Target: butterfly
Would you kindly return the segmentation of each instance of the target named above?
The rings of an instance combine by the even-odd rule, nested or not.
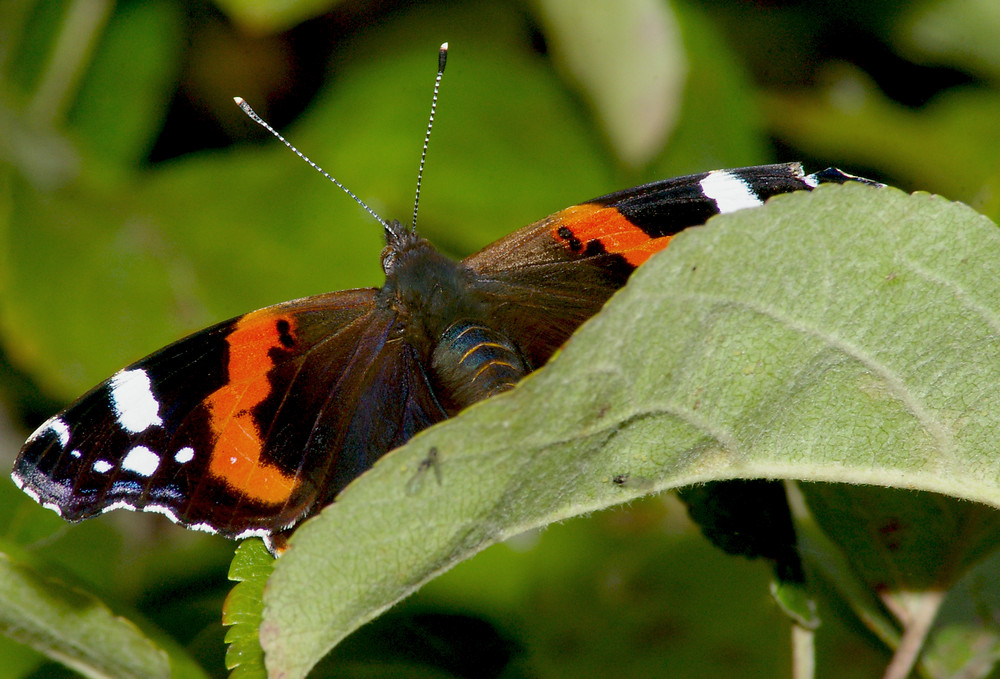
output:
[[[158,513],[183,526],[232,538],[265,537],[274,552],[296,525],[335,500],[341,490],[387,452],[467,406],[512,388],[523,376],[543,365],[580,324],[595,314],[645,260],[666,247],[674,235],[717,214],[756,206],[775,194],[814,188],[821,183],[872,182],[832,169],[806,176],[798,163],[713,171],[659,181],[599,197],[560,211],[516,231],[458,262],[444,255],[410,225],[383,221],[386,245],[380,256],[386,280],[382,287],[338,291],[285,302],[236,317],[190,335],[125,368],[44,423],[25,442],[11,475],[16,485],[37,502],[73,522],[120,508]]]

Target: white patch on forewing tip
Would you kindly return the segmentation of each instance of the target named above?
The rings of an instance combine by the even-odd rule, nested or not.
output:
[[[54,432],[58,438],[63,449],[68,445],[70,438],[70,430],[67,424],[58,416],[53,416],[46,421],[31,434],[27,440],[27,443],[31,443],[49,431]]]
[[[708,172],[706,177],[701,180],[700,185],[705,195],[715,201],[720,214],[728,213],[747,208],[759,206],[763,203],[746,181],[728,171],[722,170]]]
[[[184,464],[190,462],[194,458],[195,452],[193,448],[189,447],[184,447],[177,451],[174,456],[175,461],[180,464]]]
[[[145,446],[136,446],[130,450],[122,461],[122,468],[147,478],[152,476],[156,471],[160,463],[160,457]]]
[[[111,470],[113,466],[108,460],[99,459],[94,462],[92,467],[95,472],[103,474]]]
[[[141,368],[119,371],[109,381],[110,398],[118,421],[122,428],[131,433],[140,433],[152,426],[162,426],[162,419],[158,416],[159,405],[152,391],[152,386],[148,374]]]

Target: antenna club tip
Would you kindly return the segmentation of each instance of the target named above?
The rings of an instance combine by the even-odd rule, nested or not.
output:
[[[241,106],[244,102],[244,98],[237,96],[233,97],[233,99],[236,104]]]
[[[448,43],[446,42],[441,45],[439,50],[438,69],[439,74],[443,73],[446,63],[447,59],[448,47]]]

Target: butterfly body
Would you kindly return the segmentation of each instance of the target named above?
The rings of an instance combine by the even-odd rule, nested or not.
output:
[[[806,176],[796,163],[711,172],[660,181],[604,196],[558,212],[513,233],[459,262],[442,255],[424,238],[394,222],[387,223],[382,265],[386,275],[384,287],[334,292],[278,304],[224,322],[189,336],[122,370],[37,429],[23,446],[12,474],[14,482],[39,503],[73,522],[119,508],[159,512],[185,526],[236,538],[279,535],[333,501],[340,490],[385,454],[427,427],[476,402],[511,388],[521,377],[544,364],[582,322],[594,315],[637,267],[668,244],[673,235],[718,213],[756,206],[772,194],[811,189],[821,182],[868,181],[833,170]]]
[[[445,412],[450,415],[475,402],[510,387],[530,370],[524,361],[514,340],[501,328],[493,327],[492,306],[475,270],[441,254],[424,238],[408,232],[401,237],[389,236],[388,255],[382,256],[387,280],[378,294],[379,305],[395,312],[394,333],[417,352],[419,365],[427,367],[427,376]]]

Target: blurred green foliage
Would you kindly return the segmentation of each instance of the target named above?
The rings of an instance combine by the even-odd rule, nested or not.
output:
[[[633,184],[682,173],[784,160],[805,160],[811,169],[834,165],[906,188],[938,192],[1000,217],[1000,8],[990,0],[937,0],[921,2],[542,2],[238,2],[14,2],[0,5],[0,391],[19,432],[128,362],[211,322],[285,299],[379,282],[380,230],[358,207],[243,117],[230,100],[240,94],[303,150],[387,218],[409,216],[438,43],[450,41],[451,52],[425,178],[420,218],[422,232],[450,254],[462,255],[562,207]],[[409,676],[589,676],[704,675],[781,676],[789,665],[785,624],[765,596],[766,569],[714,554],[673,504],[657,499],[549,529],[531,545],[498,545],[429,586],[395,613],[404,628],[419,614],[466,615],[486,622],[415,643],[438,648],[489,647],[501,658],[487,669],[387,651],[364,629],[322,668],[327,676],[378,676],[380,663]],[[174,529],[155,517],[112,517],[68,528],[6,483],[0,483],[2,549],[89,589],[151,634],[172,637],[171,658],[189,656],[214,677],[224,674],[220,611],[231,544]],[[888,650],[843,610],[825,610],[818,658],[838,658],[838,676],[871,676],[887,662]],[[0,676],[52,676],[53,667],[28,648],[0,638]],[[4,439],[0,457],[9,468],[19,441]]]

